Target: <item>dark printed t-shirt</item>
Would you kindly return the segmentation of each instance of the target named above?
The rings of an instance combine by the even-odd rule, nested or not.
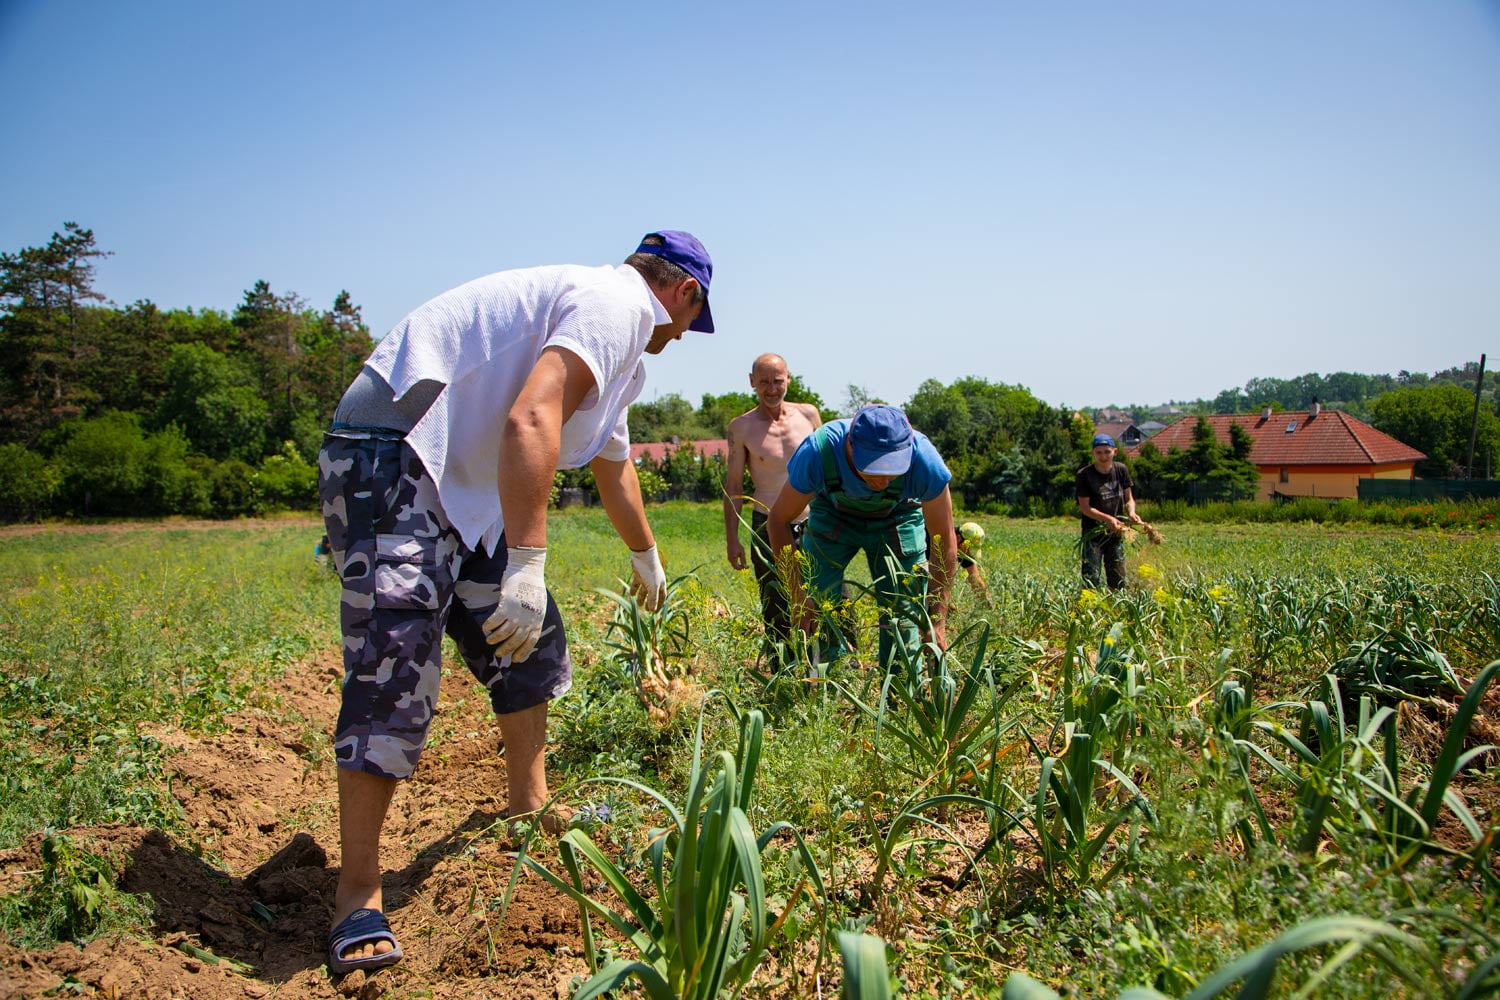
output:
[[[1124,508],[1124,493],[1133,488],[1133,482],[1127,467],[1116,461],[1108,473],[1101,473],[1091,463],[1078,471],[1075,481],[1076,487],[1075,494],[1080,499],[1088,497],[1092,509],[1114,516],[1119,516]]]

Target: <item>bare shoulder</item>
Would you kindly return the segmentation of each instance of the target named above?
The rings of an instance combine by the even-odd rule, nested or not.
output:
[[[757,411],[752,409],[730,420],[727,426],[727,430],[730,435],[743,434]]]
[[[736,444],[742,445],[752,429],[752,422],[756,413],[754,409],[730,420],[726,429],[726,437],[732,449]]]
[[[810,403],[792,403],[814,427],[821,426],[822,421],[820,412],[816,406]]]

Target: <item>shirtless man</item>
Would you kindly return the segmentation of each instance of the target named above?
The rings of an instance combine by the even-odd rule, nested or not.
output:
[[[784,400],[790,379],[785,359],[769,352],[755,359],[748,377],[758,401],[755,408],[733,419],[727,428],[728,465],[723,506],[728,562],[737,570],[747,569],[745,550],[740,540],[741,510],[746,498],[739,493],[748,461],[753,487],[751,522],[752,536],[751,557],[767,629],[765,652],[773,661],[776,646],[787,642],[792,622],[784,588],[776,573],[767,536],[767,513],[787,480],[786,462],[801,442],[822,424],[816,406]],[[795,520],[794,533],[799,534],[808,514],[805,507]]]

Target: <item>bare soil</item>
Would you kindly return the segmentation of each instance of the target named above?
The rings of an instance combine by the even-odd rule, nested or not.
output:
[[[146,895],[154,908],[150,940],[118,937],[27,952],[0,941],[0,998],[42,996],[64,985],[62,994],[122,998],[361,998],[423,996],[438,1000],[570,997],[572,979],[585,972],[576,907],[533,875],[523,875],[500,928],[498,906],[513,872],[515,858],[503,830],[505,764],[487,699],[454,691],[433,727],[437,735],[413,780],[402,785],[393,804],[383,843],[386,911],[408,957],[395,968],[334,978],[325,967],[325,949],[338,864],[335,772],[320,734],[332,728],[342,667],[334,649],[288,674],[278,712],[242,712],[227,718],[228,731],[204,737],[158,733],[176,752],[168,758],[171,792],[181,805],[192,834],[179,838],[161,830],[121,826],[69,830],[76,842],[122,861],[121,889]],[[14,887],[40,864],[38,837],[19,850],[0,854],[0,886]],[[556,862],[554,842],[535,850],[545,861]]]
[[[72,996],[196,1000],[423,997],[439,1000],[511,1000],[570,997],[574,980],[586,972],[576,908],[534,875],[523,874],[502,922],[499,908],[515,869],[513,849],[503,831],[505,764],[489,702],[460,669],[445,688],[431,742],[414,779],[402,785],[392,806],[383,844],[386,911],[407,955],[399,966],[334,978],[325,966],[325,947],[339,862],[335,779],[326,739],[337,711],[341,666],[337,650],[326,650],[288,673],[275,710],[229,715],[224,731],[202,737],[168,730],[155,734],[177,751],[167,759],[171,792],[184,810],[186,834],[124,825],[70,830],[75,841],[122,862],[121,889],[148,897],[154,913],[149,938],[115,937],[27,952],[0,940],[0,997]],[[956,852],[903,890],[904,907],[893,910],[888,891],[871,901],[876,928],[894,941],[922,935],[921,924],[949,913],[975,886],[957,884],[964,858]],[[811,995],[807,955],[772,956],[759,996]],[[16,851],[0,852],[0,892],[14,892],[40,865],[39,836]],[[1484,821],[1500,813],[1500,785],[1491,771],[1466,774],[1457,787]],[[983,817],[955,816],[953,824],[971,850],[985,839]],[[1500,714],[1500,687],[1485,700],[1482,733],[1491,733]],[[1017,894],[1037,880],[1037,872],[1020,867],[1009,874]],[[1446,816],[1439,837],[1462,846],[1466,833]],[[555,841],[542,841],[534,852],[557,871]],[[857,881],[869,883],[874,858],[856,858]],[[824,968],[821,993],[837,993],[836,973]]]

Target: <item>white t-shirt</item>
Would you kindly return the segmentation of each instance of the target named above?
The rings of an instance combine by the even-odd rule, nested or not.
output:
[[[629,442],[625,411],[644,386],[645,371],[641,359],[655,326],[672,321],[639,272],[627,265],[592,267],[560,265],[506,271],[479,278],[434,298],[407,316],[381,341],[365,364],[389,383],[397,400],[422,380],[436,380],[446,386],[406,437],[437,485],[445,512],[467,546],[492,550],[504,527],[498,492],[499,454],[505,418],[545,347],[562,346],[582,359],[596,384],[562,429],[558,468],[578,467],[599,456],[615,461],[629,458]]]

